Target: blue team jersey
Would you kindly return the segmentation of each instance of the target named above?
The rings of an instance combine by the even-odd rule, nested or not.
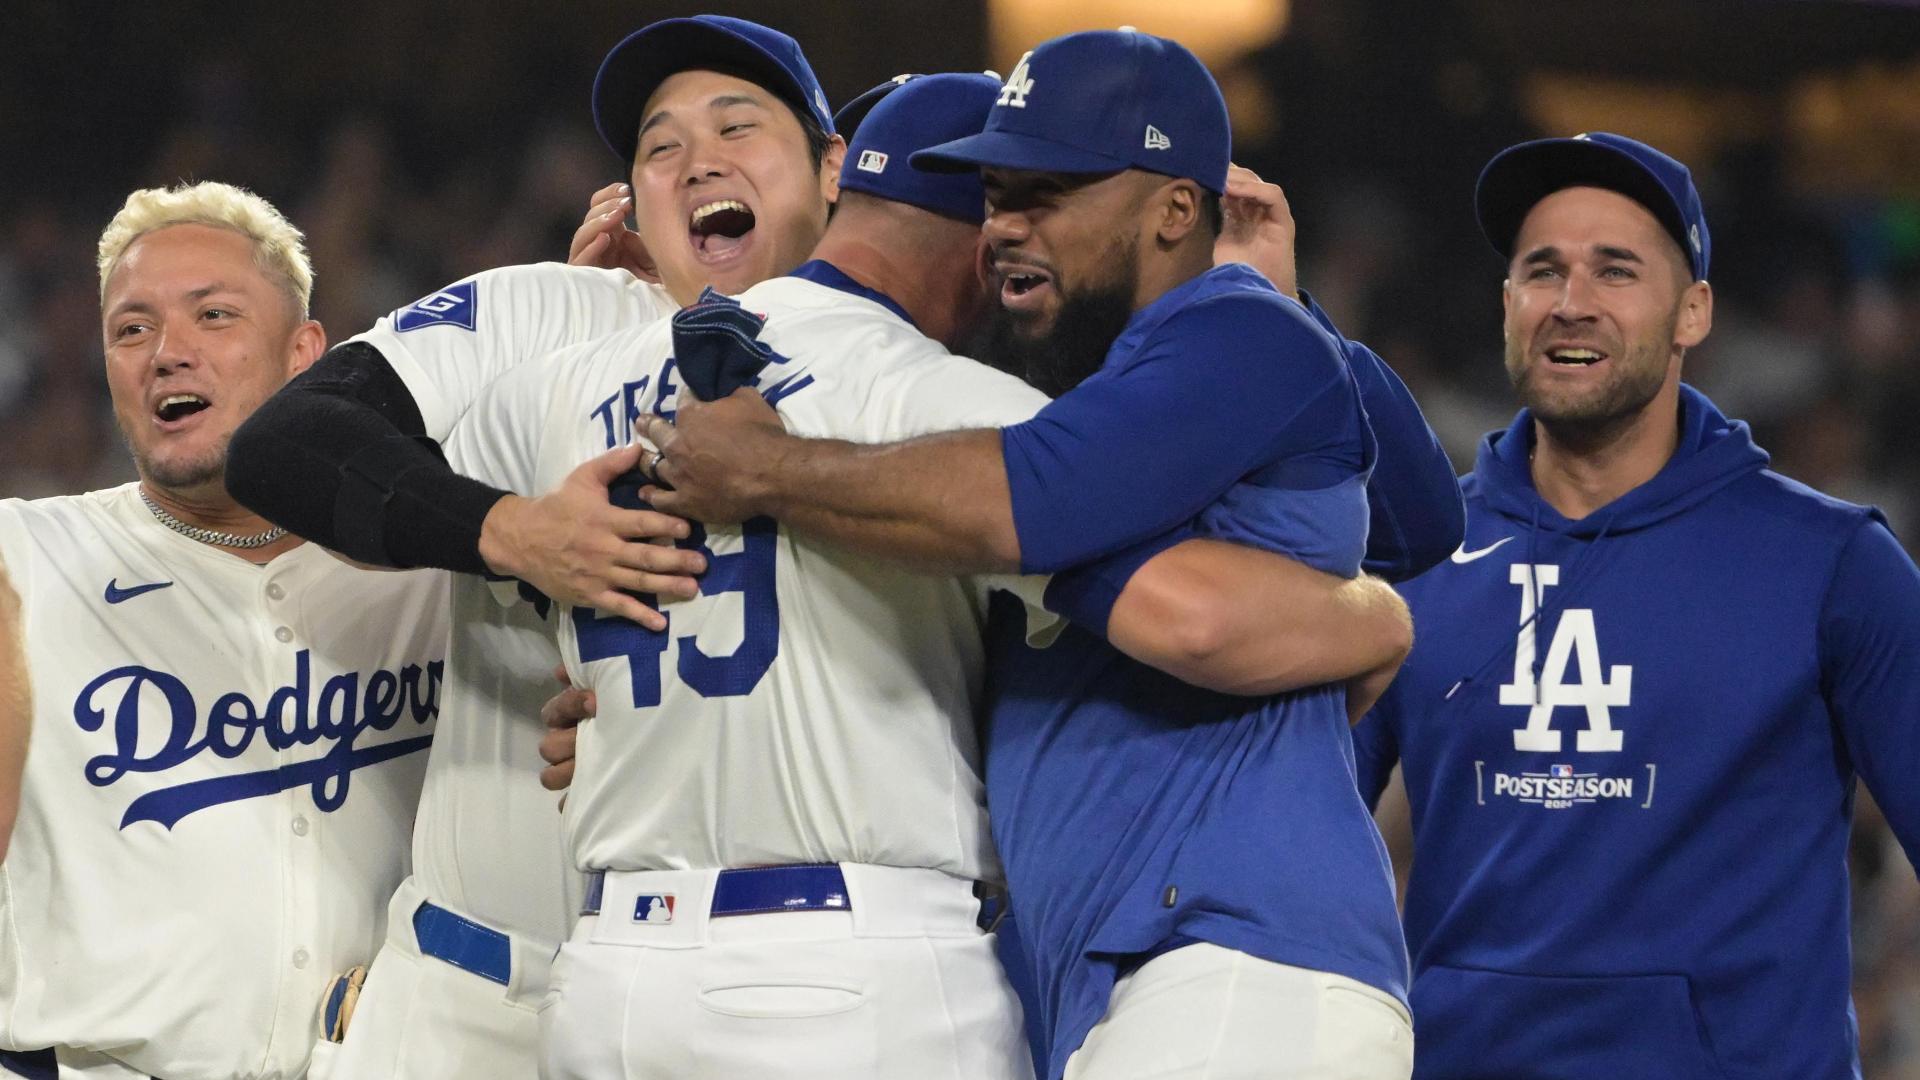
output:
[[[1361,785],[1373,801],[1397,758],[1404,770],[1416,832],[1406,913],[1418,1050],[1416,1077],[1432,1080],[1538,1077],[1771,1077],[1804,1080],[1858,1076],[1857,1039],[1849,998],[1848,835],[1856,775],[1871,788],[1911,858],[1920,839],[1920,576],[1875,511],[1829,498],[1766,470],[1766,455],[1698,393],[1683,386],[1680,448],[1657,477],[1579,522],[1565,519],[1538,497],[1530,479],[1531,416],[1488,438],[1467,481],[1468,539],[1451,560],[1402,587],[1416,618],[1416,647],[1391,689],[1355,733]]]
[[[1089,630],[1071,626],[1049,649],[1028,648],[1012,618],[991,620],[986,762],[989,808],[1023,941],[1025,997],[1048,1041],[1046,1072],[1056,1078],[1102,1012],[1123,965],[1161,949],[1200,939],[1279,962],[1344,974],[1404,998],[1407,967],[1386,851],[1355,788],[1343,690],[1328,686],[1261,700],[1198,690],[1125,657]],[[1190,281],[1136,314],[1096,375],[1002,438],[1025,566],[1058,571],[1140,544],[1157,551],[1167,530],[1200,530],[1281,551],[1328,572],[1353,574],[1367,545],[1367,490],[1375,447],[1340,342],[1246,267],[1223,267]],[[1111,559],[1098,571],[1058,575],[1048,603],[1097,628],[1125,576]]]

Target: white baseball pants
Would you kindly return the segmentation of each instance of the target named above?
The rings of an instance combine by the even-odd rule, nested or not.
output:
[[[1113,989],[1105,1016],[1067,1063],[1065,1080],[1381,1080],[1409,1080],[1413,1063],[1413,1029],[1407,1009],[1391,995],[1345,976],[1279,964],[1205,942],[1165,952],[1121,979]]]
[[[427,897],[410,876],[399,888],[389,907],[386,939],[370,968],[344,1039],[324,1065],[319,1054],[308,1080],[533,1080],[539,1074],[538,1009],[546,997],[553,944],[513,938],[511,975],[506,986],[419,951],[412,916]]]
[[[979,907],[968,882],[931,870],[842,864],[850,910],[708,916],[717,870],[607,873],[600,915],[583,917],[554,964],[552,998],[541,1016],[545,1080],[902,1080],[1031,1080],[1033,1067],[1022,1033],[1021,1008],[996,959],[993,938],[975,925]],[[670,919],[663,903],[651,903],[652,919],[632,919],[641,896],[675,896]]]

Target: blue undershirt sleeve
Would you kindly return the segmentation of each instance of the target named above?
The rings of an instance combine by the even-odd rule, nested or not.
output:
[[[1003,429],[1002,442],[1024,573],[1052,573],[1116,551],[1185,523],[1243,478],[1260,471],[1264,486],[1312,489],[1334,486],[1365,470],[1367,442],[1358,396],[1336,343],[1295,308],[1290,314],[1279,299],[1229,295],[1200,303],[1171,316],[1136,353],[1102,370],[1024,423]]]
[[[1454,467],[1405,383],[1366,345],[1344,338],[1324,311],[1303,290],[1302,299],[1310,316],[1328,333],[1338,339],[1358,388],[1379,451],[1367,489],[1370,523],[1364,569],[1393,583],[1415,577],[1438,563],[1459,547],[1464,535],[1465,511]]]
[[[1920,865],[1920,768],[1920,571],[1877,516],[1860,527],[1841,553],[1823,608],[1819,632],[1824,693],[1856,770],[1879,805],[1911,862]]]

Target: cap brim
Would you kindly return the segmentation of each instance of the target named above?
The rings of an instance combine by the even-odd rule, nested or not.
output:
[[[625,162],[631,164],[638,146],[638,131],[648,99],[670,76],[688,70],[717,69],[736,72],[774,93],[801,112],[809,115],[805,91],[773,56],[752,41],[720,27],[690,19],[674,19],[655,23],[631,34],[610,51],[598,71],[593,88],[592,103],[595,126],[607,146]]]
[[[1599,142],[1577,139],[1547,139],[1520,144],[1498,154],[1484,169],[1475,189],[1476,212],[1483,234],[1501,255],[1511,259],[1518,232],[1528,213],[1543,198],[1564,188],[1586,186],[1615,191],[1637,201],[1647,208],[1687,253],[1687,229],[1671,194],[1650,170],[1623,151]]]
[[[1117,172],[1133,167],[1130,162],[1029,135],[1004,131],[988,131],[927,148],[912,154],[909,160],[913,167],[930,172],[961,172],[986,168],[999,168],[1038,172],[1093,173]]]

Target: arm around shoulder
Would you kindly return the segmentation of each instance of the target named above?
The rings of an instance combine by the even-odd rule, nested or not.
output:
[[[999,429],[981,429],[947,432],[876,445],[790,436],[758,393],[744,389],[713,403],[682,401],[676,421],[650,420],[647,435],[665,454],[658,473],[673,490],[649,488],[643,494],[661,511],[713,523],[735,522],[760,514],[771,515],[789,528],[862,551],[946,573],[1008,572],[1020,567],[1019,541],[1015,532]]]

